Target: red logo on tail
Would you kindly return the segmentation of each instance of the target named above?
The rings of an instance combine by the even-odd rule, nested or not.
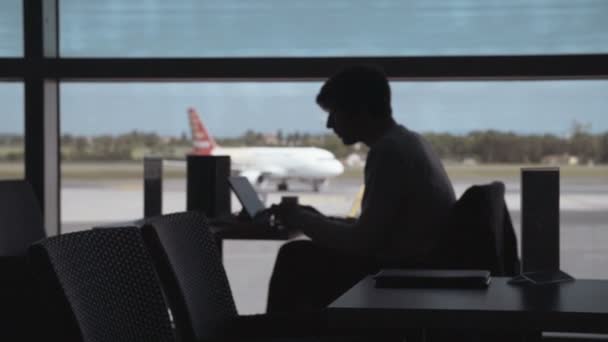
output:
[[[210,135],[200,119],[195,109],[193,108],[188,108],[189,121],[192,132],[193,149],[192,153],[198,155],[211,155],[212,150],[217,146],[212,136]]]

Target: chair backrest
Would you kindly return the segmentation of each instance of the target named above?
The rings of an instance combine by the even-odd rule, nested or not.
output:
[[[149,247],[158,269],[173,311],[178,331],[187,340],[220,339],[231,319],[237,316],[237,311],[229,284],[213,234],[209,230],[207,219],[201,212],[185,212],[149,218],[142,229],[144,239]]]
[[[450,268],[464,268],[487,269],[495,276],[512,276],[519,273],[519,260],[517,254],[517,245],[514,231],[504,198],[505,186],[500,182],[493,182],[489,184],[472,186],[466,190],[453,207],[450,223],[447,227],[440,252],[444,265]]]
[[[0,181],[0,256],[16,256],[25,255],[29,245],[38,240],[43,239],[46,235],[41,210],[31,187],[28,182],[21,180],[7,180],[5,181]]]
[[[107,228],[66,234],[44,240],[33,245],[29,251],[30,260],[46,299],[53,315],[62,316],[58,329],[67,329],[72,331],[58,333],[63,340],[79,340],[87,342],[108,341],[174,341],[175,339],[168,308],[153,264],[138,229],[134,228]]]

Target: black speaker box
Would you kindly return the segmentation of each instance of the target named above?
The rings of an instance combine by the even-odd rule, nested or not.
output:
[[[231,210],[231,196],[228,178],[230,175],[230,156],[203,156],[189,155],[187,158],[187,202],[186,206],[187,210],[195,210],[204,212],[210,218],[214,218],[230,214]]]
[[[550,270],[559,270],[560,266],[560,203],[559,199],[560,191],[560,181],[559,168],[522,168],[521,173],[521,209],[522,249],[522,264],[524,272],[530,272]]]

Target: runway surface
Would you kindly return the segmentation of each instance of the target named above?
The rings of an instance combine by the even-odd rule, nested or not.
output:
[[[581,178],[561,179],[561,260],[563,269],[578,278],[608,278],[608,184],[597,180]],[[131,180],[91,180],[85,181],[63,180],[61,194],[62,232],[82,230],[106,222],[128,221],[143,216],[143,186],[141,181]],[[233,240],[225,242],[223,259],[240,313],[256,313],[265,311],[266,292],[276,253],[282,242],[270,241],[241,241]],[[278,203],[282,195],[299,196],[300,203],[313,205],[327,215],[344,215],[349,212],[361,184],[358,178],[333,179],[320,193],[311,192],[309,187],[303,184],[292,184],[289,192],[278,192],[268,189],[264,194],[266,204]],[[168,179],[163,183],[163,213],[185,210],[185,179]],[[520,224],[520,195],[519,180],[507,179],[505,197],[518,237]],[[486,179],[465,178],[453,180],[455,191],[459,197],[469,185],[485,183]],[[238,201],[233,195],[232,201],[233,211],[241,210]]]

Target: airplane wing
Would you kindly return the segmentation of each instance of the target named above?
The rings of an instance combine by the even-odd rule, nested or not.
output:
[[[259,184],[266,179],[278,178],[282,178],[287,175],[287,171],[283,168],[270,165],[271,166],[267,166],[262,170],[250,169],[246,169],[239,172],[239,175],[246,177],[252,184]]]
[[[273,166],[272,165],[262,168],[264,170],[248,169],[233,165],[233,170],[237,171],[239,175],[247,178],[251,184],[258,184],[265,179],[272,178],[281,178],[286,176],[288,174],[284,168]],[[163,166],[173,168],[186,168],[186,160],[180,159],[163,159]]]
[[[272,178],[280,178],[285,177],[287,176],[287,172],[284,168],[272,165],[265,165],[265,166],[262,171],[261,169],[262,174],[268,176]]]

